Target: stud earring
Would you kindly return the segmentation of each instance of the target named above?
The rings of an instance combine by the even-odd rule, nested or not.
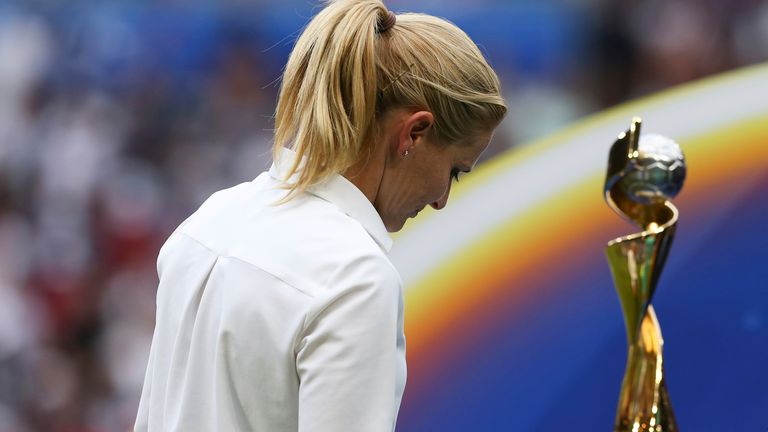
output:
[[[406,149],[403,154],[403,157],[405,157],[409,154],[409,150],[407,149]]]

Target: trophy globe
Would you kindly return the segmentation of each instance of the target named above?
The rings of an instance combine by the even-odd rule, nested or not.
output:
[[[680,147],[676,142],[669,138],[658,134],[645,134],[640,136],[638,145],[637,154],[630,169],[619,181],[619,185],[629,199],[640,204],[649,204],[658,203],[674,198],[682,188],[686,174],[686,166],[684,156]]]

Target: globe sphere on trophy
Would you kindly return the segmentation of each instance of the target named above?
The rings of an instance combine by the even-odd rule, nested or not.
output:
[[[605,249],[618,295],[622,306],[628,341],[627,364],[621,388],[614,431],[672,432],[677,430],[664,375],[662,351],[663,341],[658,321],[651,302],[673,238],[678,218],[678,211],[670,201],[682,188],[686,173],[685,159],[679,145],[669,138],[659,135],[640,135],[641,119],[633,118],[629,129],[620,135],[610,149],[604,192],[606,202],[615,212],[638,227],[642,231],[611,240]]]
[[[674,198],[681,189],[685,178],[686,171],[685,160],[679,145],[674,141],[664,136],[656,134],[647,134],[639,137],[638,154],[634,159],[634,167],[619,179],[619,185],[628,198],[638,203],[649,204],[660,202]]]

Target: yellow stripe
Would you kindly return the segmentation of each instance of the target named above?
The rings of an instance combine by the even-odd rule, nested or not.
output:
[[[685,84],[630,102],[625,103],[591,115],[549,136],[509,150],[479,166],[471,175],[466,176],[452,188],[451,201],[459,198],[507,170],[528,160],[537,154],[575,138],[603,125],[630,118],[638,113],[647,111],[652,108],[710,88],[756,76],[768,75],[768,63],[762,63]],[[421,224],[433,217],[435,210],[427,206],[418,219],[409,221],[404,230],[392,236],[395,240],[417,224]]]
[[[434,299],[475,294],[474,290],[465,291],[471,285],[467,279],[475,272],[498,265],[502,259],[514,260],[516,256],[527,253],[525,249],[542,241],[542,228],[553,224],[582,223],[585,215],[603,210],[608,214],[612,211],[603,203],[601,194],[604,175],[597,172],[584,181],[559,193],[554,197],[505,222],[503,226],[488,233],[469,244],[458,253],[433,269],[421,279],[409,287],[406,294],[409,320],[423,322],[412,314],[427,313],[435,303]],[[762,164],[768,168],[768,148],[765,141],[768,134],[768,115],[761,115],[680,142],[688,159],[689,173],[688,180],[697,182],[716,177],[723,171],[728,172],[744,167],[758,167]],[[558,248],[569,247],[567,236],[558,240]],[[579,230],[585,226],[574,225],[568,229]],[[564,215],[575,216],[570,222]],[[739,147],[733,148],[732,143],[740,143]],[[513,162],[517,158],[508,158]]]
[[[457,187],[455,196],[459,196],[470,191],[474,187],[483,183],[516,165],[520,164],[534,155],[582,135],[593,129],[624,119],[628,119],[640,112],[648,111],[654,106],[663,105],[668,102],[681,99],[685,96],[727,83],[741,80],[748,77],[763,75],[768,75],[768,63],[763,63],[707,78],[686,84],[602,111],[591,115],[577,122],[561,131],[518,148],[512,149],[485,163],[478,172],[466,177],[466,181],[462,181],[461,187]]]

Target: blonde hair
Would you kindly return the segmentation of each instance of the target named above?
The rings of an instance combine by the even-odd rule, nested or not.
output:
[[[277,162],[283,147],[291,147],[297,154],[296,162],[288,170],[288,176],[298,173],[296,180],[287,185],[289,193],[286,199],[314,184],[344,171],[358,161],[375,137],[378,119],[390,109],[410,106],[431,111],[436,119],[431,133],[440,143],[455,144],[496,126],[506,113],[506,106],[501,95],[498,77],[472,40],[460,29],[448,21],[428,15],[410,13],[397,15],[396,25],[379,33],[379,25],[387,19],[388,10],[380,0],[337,0],[331,2],[311,20],[297,41],[285,67],[276,110],[273,156]]]

